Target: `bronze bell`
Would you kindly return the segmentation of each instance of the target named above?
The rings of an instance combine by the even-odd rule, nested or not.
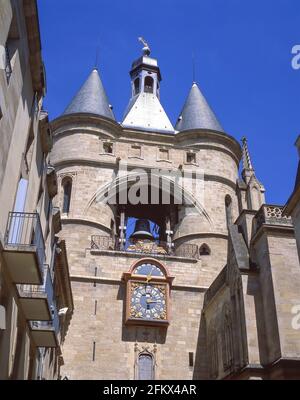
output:
[[[134,231],[130,237],[130,239],[143,239],[154,240],[154,238],[150,230],[150,222],[146,219],[138,219],[136,222]]]

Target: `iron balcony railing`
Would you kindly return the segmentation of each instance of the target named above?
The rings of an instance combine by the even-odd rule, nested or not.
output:
[[[53,278],[53,274],[52,274],[48,265],[45,265],[44,268],[43,283],[44,281],[43,285],[32,285],[24,284],[18,285],[18,289],[21,296],[24,295],[28,297],[40,294],[42,295],[46,295],[47,297],[48,304],[50,309],[53,302],[54,297]]]
[[[197,244],[186,244],[176,245],[169,243],[161,241],[135,241],[127,240],[124,246],[122,247],[118,239],[114,239],[107,236],[93,235],[91,238],[91,249],[96,250],[104,250],[123,251],[133,253],[139,253],[153,255],[165,255],[181,257],[199,259],[199,250]]]
[[[39,215],[38,213],[10,212],[7,225],[4,242],[6,247],[17,248],[21,250],[32,250],[36,252],[41,273],[43,272],[44,263],[45,259],[45,247]]]
[[[57,309],[56,304],[53,302],[51,306],[52,319],[48,321],[30,321],[30,326],[32,330],[39,330],[43,331],[52,330],[54,331],[56,335],[58,335],[60,330],[60,324],[59,317]]]

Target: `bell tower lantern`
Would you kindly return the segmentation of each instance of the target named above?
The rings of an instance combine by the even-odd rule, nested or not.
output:
[[[142,93],[148,93],[153,94],[159,98],[160,98],[159,90],[160,86],[161,76],[157,60],[150,57],[151,50],[149,46],[144,39],[140,37],[139,40],[144,44],[143,51],[143,55],[133,62],[132,67],[130,73],[132,84],[132,98]]]
[[[148,131],[175,133],[174,128],[169,119],[160,102],[160,83],[162,79],[157,59],[150,57],[151,51],[149,46],[145,40],[141,37],[139,37],[139,41],[143,44],[142,55],[136,60],[132,64],[130,72],[131,84],[131,89],[132,91],[130,100],[125,112],[122,126],[127,128],[140,129]]]

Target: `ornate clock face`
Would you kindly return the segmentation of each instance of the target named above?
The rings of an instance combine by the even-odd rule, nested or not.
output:
[[[166,286],[157,284],[141,283],[136,282],[132,283],[131,290],[131,297],[130,312],[131,318],[135,318],[149,320],[167,320],[166,305]]]
[[[163,277],[164,275],[162,271],[155,265],[149,263],[145,263],[140,265],[135,269],[134,274],[137,275],[141,275],[156,276]]]

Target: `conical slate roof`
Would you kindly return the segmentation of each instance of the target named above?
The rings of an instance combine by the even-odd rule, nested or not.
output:
[[[223,132],[223,129],[219,123],[214,113],[208,104],[205,98],[196,83],[193,83],[192,87],[186,101],[180,116],[177,122],[175,129],[178,131],[183,131],[193,129],[209,129]]]
[[[65,111],[64,114],[65,115],[77,113],[90,113],[99,115],[115,120],[115,118],[111,108],[97,69],[94,69],[91,73],[86,81],[75,96],[70,104]]]

